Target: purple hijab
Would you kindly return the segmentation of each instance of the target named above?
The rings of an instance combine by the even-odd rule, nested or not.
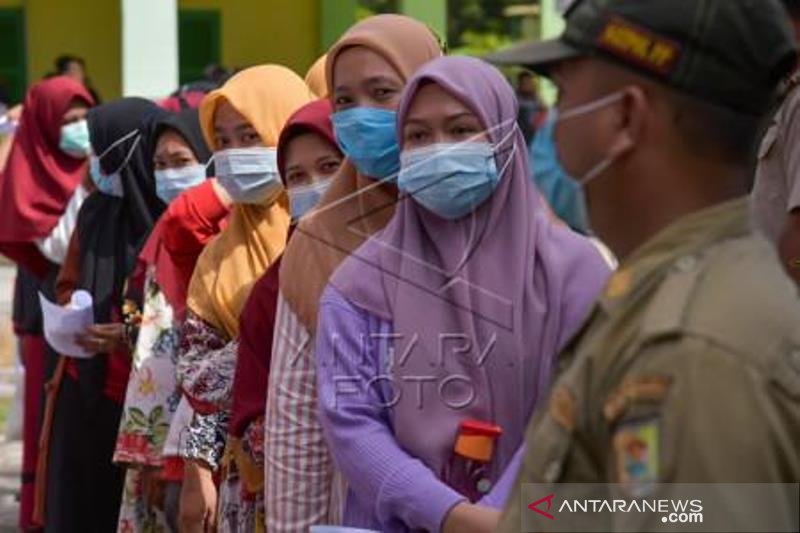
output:
[[[343,263],[330,281],[349,302],[392,323],[394,332],[391,368],[396,402],[392,410],[394,435],[407,452],[425,462],[438,475],[443,476],[462,420],[472,418],[494,423],[503,429],[492,464],[492,479],[496,481],[522,441],[529,417],[549,386],[555,354],[580,325],[609,276],[609,268],[589,240],[550,220],[528,174],[529,162],[523,137],[516,124],[517,102],[512,89],[497,69],[474,58],[446,57],[429,62],[407,84],[398,114],[398,129],[401,133],[407,112],[422,83],[435,82],[471,109],[482,121],[495,148],[496,164],[501,173],[498,188],[474,213],[456,221],[446,221],[425,210],[409,197],[402,197],[394,218]]]

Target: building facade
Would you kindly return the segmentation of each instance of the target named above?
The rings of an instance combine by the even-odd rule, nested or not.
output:
[[[9,94],[12,102],[20,101],[27,85],[53,71],[55,58],[63,54],[78,55],[85,60],[91,83],[106,100],[131,93],[157,97],[167,93],[183,82],[198,78],[207,64],[217,63],[234,68],[272,62],[283,64],[302,74],[325,49],[356,20],[358,0],[0,0],[0,84]],[[447,0],[399,0],[397,10],[424,21],[442,35],[446,34]]]

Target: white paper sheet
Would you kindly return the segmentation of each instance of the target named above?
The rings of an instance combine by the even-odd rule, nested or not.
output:
[[[91,358],[95,353],[87,351],[75,343],[75,336],[84,333],[87,328],[94,323],[92,296],[88,292],[80,290],[73,293],[70,303],[63,307],[51,302],[43,295],[39,293],[43,317],[43,326],[45,338],[49,345],[57,352],[62,355],[79,358]]]

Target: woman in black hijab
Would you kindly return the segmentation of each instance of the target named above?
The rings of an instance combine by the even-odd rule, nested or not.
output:
[[[61,272],[57,290],[60,302],[65,303],[74,290],[86,290],[93,296],[95,325],[79,338],[79,343],[97,354],[89,359],[61,358],[54,382],[58,384],[47,455],[46,480],[45,530],[58,532],[115,531],[125,470],[111,464],[130,365],[129,349],[125,337],[123,298],[126,280],[131,273],[140,250],[165,206],[156,195],[150,137],[163,111],[150,101],[139,98],[125,98],[92,109],[87,117],[93,153],[90,173],[97,189],[82,206],[67,258]]]

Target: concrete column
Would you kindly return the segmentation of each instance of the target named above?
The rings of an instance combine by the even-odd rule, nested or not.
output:
[[[446,42],[447,34],[447,0],[400,0],[400,9],[402,13],[419,20],[423,22],[435,30],[442,40]]]
[[[177,0],[122,0],[122,74],[123,96],[163,97],[174,91],[179,85]]]

